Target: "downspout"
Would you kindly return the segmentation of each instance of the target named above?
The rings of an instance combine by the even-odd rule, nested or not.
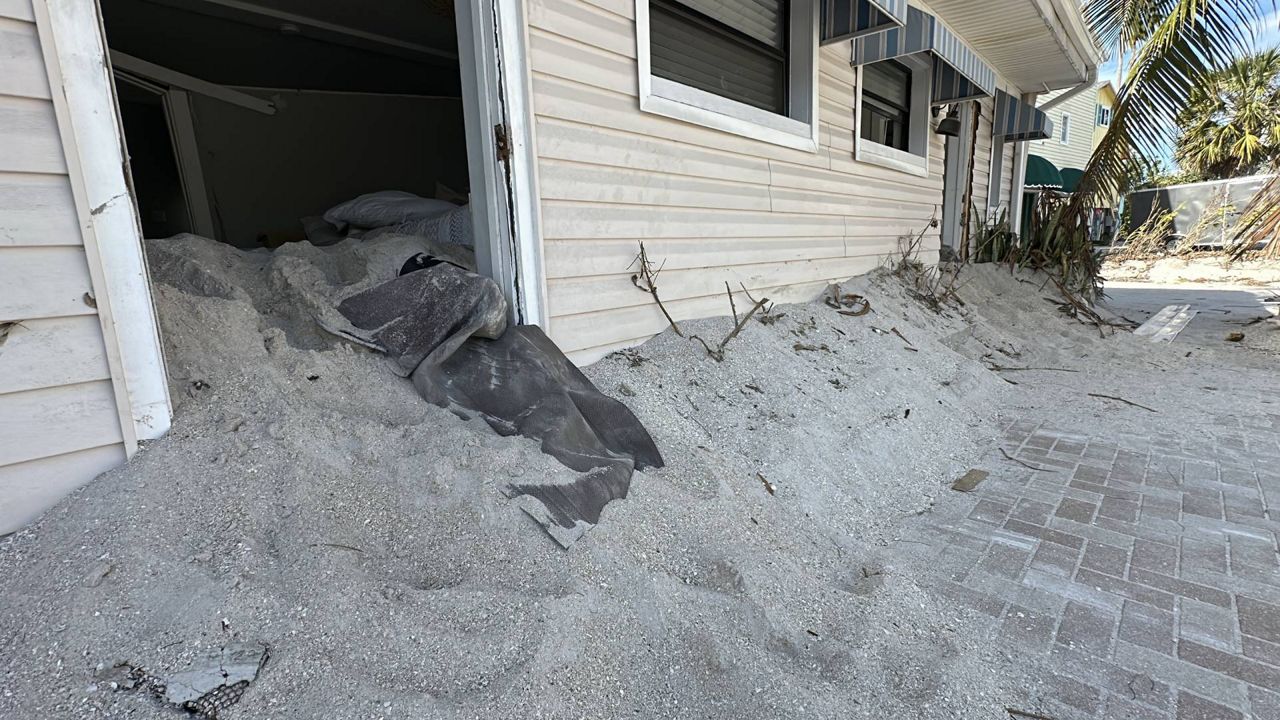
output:
[[[1020,142],[1016,144],[1014,160],[1014,179],[1010,201],[1011,228],[1022,228],[1022,201],[1025,188],[1025,175],[1028,155],[1027,142]],[[1091,65],[1088,70],[1086,79],[1038,108],[1042,111],[1047,111],[1076,96],[1085,90],[1093,88],[1097,80],[1098,70],[1096,65]],[[1029,104],[1034,104],[1034,98],[1028,94],[1023,96],[1023,101]]]
[[[1097,81],[1098,75],[1098,70],[1096,66],[1090,66],[1087,75],[1087,79],[1081,83],[1049,101],[1038,108],[1042,111],[1047,111],[1076,96],[1086,89],[1093,87]]]

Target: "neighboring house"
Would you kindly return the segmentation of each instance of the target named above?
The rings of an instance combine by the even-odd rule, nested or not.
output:
[[[1097,84],[1094,92],[1081,92],[1048,108],[1046,112],[1055,125],[1055,137],[1035,142],[1031,152],[1048,160],[1060,170],[1069,169],[1083,170],[1109,127],[1116,100],[1115,88],[1110,81],[1102,81]],[[1060,90],[1042,96],[1037,104],[1044,109],[1070,90]]]
[[[1032,143],[1033,164],[1023,180],[1028,187],[1042,184],[1048,189],[1072,192],[1082,175],[1084,169],[1109,128],[1116,101],[1115,87],[1107,80],[1096,84],[1093,90],[1072,94],[1070,89],[1056,91],[1046,95],[1037,103],[1055,125],[1054,136]],[[1090,223],[1090,233],[1095,243],[1108,244],[1114,239],[1116,227],[1116,204],[1119,198],[1112,198],[1094,208]],[[1024,216],[1035,201],[1034,196],[1024,199]],[[1045,181],[1047,177],[1057,178],[1057,181]],[[1027,231],[1025,223],[1019,227]]]
[[[641,241],[662,271],[663,300],[677,319],[727,314],[725,282],[783,301],[811,300],[828,284],[871,270],[908,235],[926,229],[923,256],[933,261],[942,243],[959,248],[972,211],[1019,210],[1027,142],[1051,132],[1052,123],[1028,104],[1040,91],[1074,87],[1092,77],[1100,57],[1072,0],[665,0],[456,0],[453,19],[418,29],[406,16],[434,3],[400,0],[355,5],[336,0],[111,0],[105,35],[97,4],[73,0],[0,0],[0,326],[8,333],[0,349],[0,533],[11,531],[169,427],[168,384],[140,239],[144,226],[189,218],[188,228],[224,232],[235,190],[244,196],[260,171],[244,171],[217,190],[218,174],[250,161],[234,150],[253,128],[283,122],[307,100],[268,88],[297,87],[286,73],[316,64],[297,60],[321,42],[335,49],[316,60],[337,76],[377,55],[387,73],[364,73],[385,93],[403,83],[425,98],[460,83],[478,263],[507,291],[516,321],[540,324],[575,361],[587,363],[659,333],[667,324],[649,296],[633,287],[631,264]],[[123,138],[141,131],[117,112],[125,101],[152,108],[162,136],[167,119],[178,167],[166,183],[145,183],[136,142],[132,183]],[[217,114],[247,117],[217,153],[201,147]],[[201,52],[213,30],[246,33],[236,53]],[[165,24],[196,13],[207,22],[178,41],[166,35]],[[245,56],[272,42],[295,44],[278,62],[248,62]],[[405,57],[447,74],[425,89]],[[169,191],[158,210],[136,188],[145,186]],[[244,91],[234,72],[272,75]],[[383,153],[360,169],[395,166],[395,153]],[[335,115],[314,111],[303,124],[309,132]],[[402,111],[360,138],[391,133]],[[438,46],[422,38],[443,29],[450,37]],[[105,50],[134,42],[134,57]],[[136,12],[114,24],[110,15]]]

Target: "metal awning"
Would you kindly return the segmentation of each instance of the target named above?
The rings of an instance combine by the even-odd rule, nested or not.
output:
[[[1016,142],[1049,139],[1053,137],[1054,126],[1046,113],[1022,101],[1018,97],[1002,91],[997,91],[996,97],[995,123],[993,127],[993,136],[1002,138],[1006,142]]]
[[[996,76],[994,71],[963,41],[934,16],[915,7],[908,7],[906,26],[893,28],[856,38],[853,44],[851,63],[857,66],[929,51],[933,57],[932,104],[944,104],[994,95],[996,91]]]
[[[820,10],[820,44],[825,45],[881,31],[905,26],[907,19],[907,0],[822,0]]]
[[[1075,192],[1085,172],[1078,168],[1066,167],[1059,170],[1063,183],[1062,191],[1070,193]]]

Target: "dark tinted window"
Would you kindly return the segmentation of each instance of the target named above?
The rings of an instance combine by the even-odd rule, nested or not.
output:
[[[864,139],[904,151],[910,151],[910,106],[912,75],[909,69],[894,61],[884,61],[864,66],[863,73],[861,135]]]
[[[787,113],[787,28],[788,0],[650,0],[651,73],[655,75],[779,114]]]

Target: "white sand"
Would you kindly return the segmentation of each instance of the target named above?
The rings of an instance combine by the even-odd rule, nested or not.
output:
[[[195,260],[157,273],[157,299],[179,410],[171,433],[0,545],[0,718],[178,717],[142,693],[112,692],[100,671],[126,660],[161,673],[179,671],[210,648],[233,642],[266,642],[273,658],[228,718],[483,718],[672,717],[709,718],[1000,718],[1036,691],[1027,666],[1006,657],[957,609],[920,588],[930,565],[895,538],[934,503],[955,501],[947,487],[996,437],[1002,421],[1072,399],[1125,432],[1148,420],[1131,410],[1083,397],[1082,378],[1049,377],[1033,392],[1036,373],[1020,373],[1015,388],[984,367],[983,355],[1003,365],[1064,363],[1108,373],[1087,380],[1102,393],[1143,374],[1194,373],[1193,362],[1121,336],[1102,340],[1096,330],[1058,316],[1033,285],[991,268],[966,269],[965,307],[939,316],[909,298],[894,277],[860,278],[845,288],[871,297],[875,313],[849,319],[819,304],[778,308],[787,316],[771,326],[752,321],[717,364],[696,344],[667,332],[631,354],[610,356],[587,371],[600,388],[628,403],[652,432],[669,465],[634,477],[630,496],[607,507],[600,525],[566,553],[494,488],[500,478],[570,474],[529,440],[506,438],[426,404],[376,356],[316,331],[311,307],[346,283],[368,281],[352,245],[250,254],[188,238],[176,248]],[[721,338],[731,323],[723,319],[688,324],[706,338]]]

